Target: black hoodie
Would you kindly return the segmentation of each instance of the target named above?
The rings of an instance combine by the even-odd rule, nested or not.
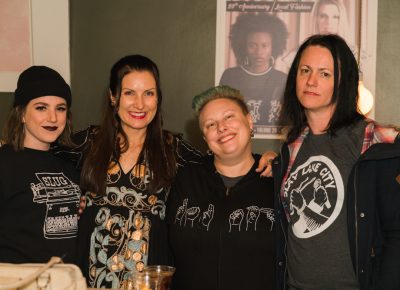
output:
[[[275,232],[273,189],[273,178],[260,178],[260,174],[255,171],[260,156],[253,156],[256,160],[252,168],[232,187],[227,190],[221,177],[216,170],[213,163],[213,157],[207,156],[202,164],[190,166],[180,169],[177,176],[168,201],[167,210],[167,221],[169,225],[170,242],[175,261],[176,271],[174,278],[173,289],[188,289],[192,290],[201,289],[216,290],[275,289],[275,242],[274,238]]]

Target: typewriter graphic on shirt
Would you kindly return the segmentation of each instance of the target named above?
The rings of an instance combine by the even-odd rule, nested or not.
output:
[[[33,193],[33,202],[38,203],[46,203],[47,209],[43,229],[45,238],[50,239],[59,239],[76,237],[78,229],[78,221],[77,210],[79,206],[80,196],[80,191],[79,186],[66,177],[63,173],[35,173],[38,183],[31,183],[31,189]]]

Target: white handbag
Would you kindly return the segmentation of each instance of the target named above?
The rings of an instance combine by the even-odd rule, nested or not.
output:
[[[20,264],[0,263],[0,290],[82,290],[87,290],[86,282],[80,270],[76,265],[70,264],[62,264],[61,258],[57,257],[52,257],[48,263],[44,264]]]

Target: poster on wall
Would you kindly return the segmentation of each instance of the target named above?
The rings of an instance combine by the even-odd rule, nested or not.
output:
[[[309,36],[315,34],[337,34],[344,38],[354,53],[363,72],[364,82],[372,92],[375,88],[376,31],[377,21],[377,0],[357,0],[271,1],[236,1],[220,0],[217,5],[217,31],[215,81],[216,85],[228,85],[241,91],[249,108],[254,124],[254,138],[265,139],[279,139],[283,137],[283,129],[285,125],[280,120],[283,103],[283,94],[286,83],[287,74],[300,44]]]
[[[69,84],[70,78],[70,68],[69,63],[70,59],[69,46],[69,4],[68,0],[3,0],[0,3],[0,92],[13,92],[16,88],[18,77],[21,72],[32,65],[46,65],[58,71]]]
[[[16,0],[14,1],[1,1],[0,8],[1,6],[0,27],[1,34],[0,41],[0,71],[4,71],[17,72],[21,71],[32,63],[31,47],[30,14],[30,0]]]

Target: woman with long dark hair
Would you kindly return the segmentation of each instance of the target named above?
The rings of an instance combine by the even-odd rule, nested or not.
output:
[[[91,287],[120,288],[130,272],[141,271],[147,264],[169,264],[169,258],[164,220],[165,214],[165,203],[170,185],[178,166],[185,164],[189,160],[195,161],[201,155],[180,137],[162,129],[162,95],[158,68],[149,58],[139,55],[131,55],[122,58],[113,65],[110,75],[109,93],[103,121],[100,127],[91,127],[85,134],[84,152],[85,156],[81,176],[81,187],[87,191],[87,206],[80,220],[80,239],[85,245],[82,249],[82,268]]]
[[[78,146],[73,152],[61,152],[77,162],[79,168],[83,162],[81,174],[81,186],[86,192],[87,206],[81,218],[79,236],[81,247],[81,267],[91,287],[120,288],[132,271],[141,271],[148,264],[168,264],[172,263],[168,248],[167,232],[164,220],[166,208],[165,204],[171,184],[179,167],[189,163],[195,163],[199,161],[202,154],[176,134],[163,130],[162,109],[162,97],[159,72],[155,63],[145,56],[131,55],[122,58],[115,63],[110,71],[109,93],[106,97],[106,103],[103,122],[99,127],[92,127],[74,135]],[[265,153],[264,158],[265,162],[272,157],[273,153]],[[265,174],[270,172],[271,166],[267,166]]]
[[[398,131],[392,127],[382,126],[362,115],[357,108],[358,92],[358,67],[353,53],[342,37],[335,35],[313,35],[300,46],[289,72],[284,98],[284,116],[290,127],[286,142],[274,164],[274,176],[276,180],[276,199],[277,215],[286,234],[278,245],[281,282],[288,282],[279,289],[373,289],[372,285],[380,287],[376,289],[396,289],[400,287],[399,273],[400,269],[400,232],[400,190],[398,178],[400,165],[400,148]]]

